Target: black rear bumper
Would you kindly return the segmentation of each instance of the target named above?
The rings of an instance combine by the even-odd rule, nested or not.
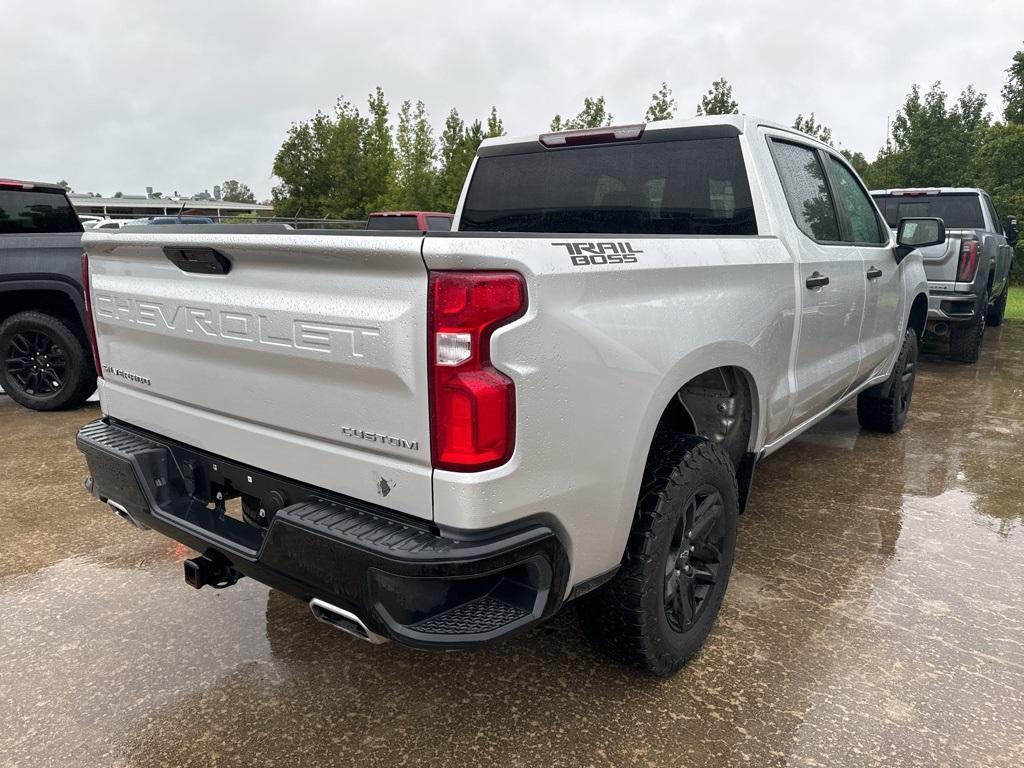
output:
[[[560,607],[569,573],[564,549],[550,528],[536,523],[457,538],[441,535],[433,525],[361,501],[333,494],[248,467],[115,421],[101,420],[84,426],[76,440],[86,457],[91,476],[86,485],[94,495],[140,526],[154,529],[215,560],[270,586],[307,601],[317,598],[357,615],[372,632],[420,647],[460,647],[482,644],[517,633],[554,613]],[[227,497],[244,493],[250,504],[265,510],[265,523],[255,524],[231,518],[217,499],[218,492]]]

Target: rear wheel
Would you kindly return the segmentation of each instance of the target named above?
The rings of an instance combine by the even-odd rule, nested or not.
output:
[[[1009,282],[1007,279],[1007,283],[998,299],[988,310],[986,318],[986,322],[988,326],[996,327],[1001,326],[1004,318],[1007,304],[1009,289]]]
[[[11,316],[0,325],[0,385],[11,398],[23,406],[37,410],[57,410],[74,408],[82,405],[95,390],[96,375],[87,342],[62,319],[52,315],[34,311],[25,311]]]
[[[717,444],[693,436],[667,435],[652,447],[622,567],[609,584],[580,599],[579,610],[585,634],[595,645],[617,661],[663,676],[674,674],[700,649],[716,620],[728,583],[734,559],[739,505],[735,471],[727,454]]]
[[[911,403],[916,376],[918,357],[918,337],[912,329],[907,330],[901,350],[888,381],[880,385],[864,391],[858,395],[857,412],[859,422],[863,428],[876,432],[893,433],[900,431],[905,424]]]
[[[950,350],[949,357],[956,361],[974,364],[980,357],[986,324],[985,308],[988,306],[987,295],[981,303],[982,309],[968,322],[950,326]]]

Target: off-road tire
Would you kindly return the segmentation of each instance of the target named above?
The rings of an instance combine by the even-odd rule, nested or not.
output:
[[[91,352],[83,333],[77,332],[63,318],[37,311],[25,311],[10,316],[0,326],[0,387],[16,402],[31,409],[42,411],[66,410],[80,407],[96,390],[96,374]],[[12,346],[26,338],[34,339],[41,336],[50,340],[63,360],[59,387],[51,392],[38,392],[27,388],[14,377],[17,363],[13,361]]]
[[[887,382],[864,391],[857,396],[857,414],[860,425],[867,430],[883,433],[895,433],[900,431],[906,422],[912,398],[917,369],[919,345],[918,337],[912,329],[908,329],[891,375]]]
[[[950,347],[949,356],[951,360],[971,364],[976,363],[980,357],[986,325],[984,310],[988,305],[987,295],[981,303],[982,311],[977,313],[970,321],[950,326],[949,336],[950,340]]]
[[[665,677],[674,674],[701,648],[717,617],[734,562],[739,504],[735,469],[724,449],[706,439],[686,435],[670,434],[658,438],[650,453],[622,565],[612,581],[579,600],[579,611],[584,633],[593,644],[616,661]],[[667,563],[673,555],[674,537],[687,526],[685,517],[705,492],[704,501],[717,495],[720,501],[712,534],[721,547],[700,548],[705,551],[716,550],[718,555],[714,579],[695,613],[691,609],[692,623],[683,630],[673,627],[666,596],[671,575]],[[694,554],[695,569],[704,567]],[[685,543],[694,530],[682,534]]]
[[[999,297],[988,310],[986,316],[986,322],[989,327],[998,327],[1002,325],[1004,318],[1007,304],[1009,289],[1009,280]]]

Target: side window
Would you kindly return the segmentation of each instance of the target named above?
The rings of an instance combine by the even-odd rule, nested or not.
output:
[[[848,218],[850,226],[850,242],[880,244],[888,241],[883,237],[878,216],[868,196],[856,178],[843,163],[830,156],[829,160],[836,183],[837,194]]]
[[[988,211],[993,223],[993,231],[1003,234],[1003,227],[1000,219],[992,201],[991,198],[986,195],[984,198]]]
[[[814,150],[791,143],[773,140],[772,145],[776,164],[789,206],[799,229],[813,239],[819,241],[840,241],[840,236],[835,206],[827,185],[824,171]]]
[[[451,219],[439,216],[427,216],[426,219],[427,227],[428,231],[451,231]]]

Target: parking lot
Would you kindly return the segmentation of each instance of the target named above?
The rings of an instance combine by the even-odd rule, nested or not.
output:
[[[72,443],[77,427],[99,416],[98,406],[57,414],[31,412],[0,396],[4,446],[0,458],[0,766],[197,765],[567,765],[1024,765],[1024,412],[1024,324],[990,330],[981,363],[968,367],[925,356],[907,429],[890,437],[861,432],[850,405],[759,466],[750,507],[741,522],[736,572],[717,626],[705,648],[676,678],[661,681],[624,670],[590,649],[577,628],[573,610],[511,642],[473,653],[423,653],[392,644],[372,647],[314,621],[305,605],[248,580],[226,591],[193,591],[183,583],[180,561],[190,553],[161,536],[134,530],[88,496],[81,487],[86,465]]]

